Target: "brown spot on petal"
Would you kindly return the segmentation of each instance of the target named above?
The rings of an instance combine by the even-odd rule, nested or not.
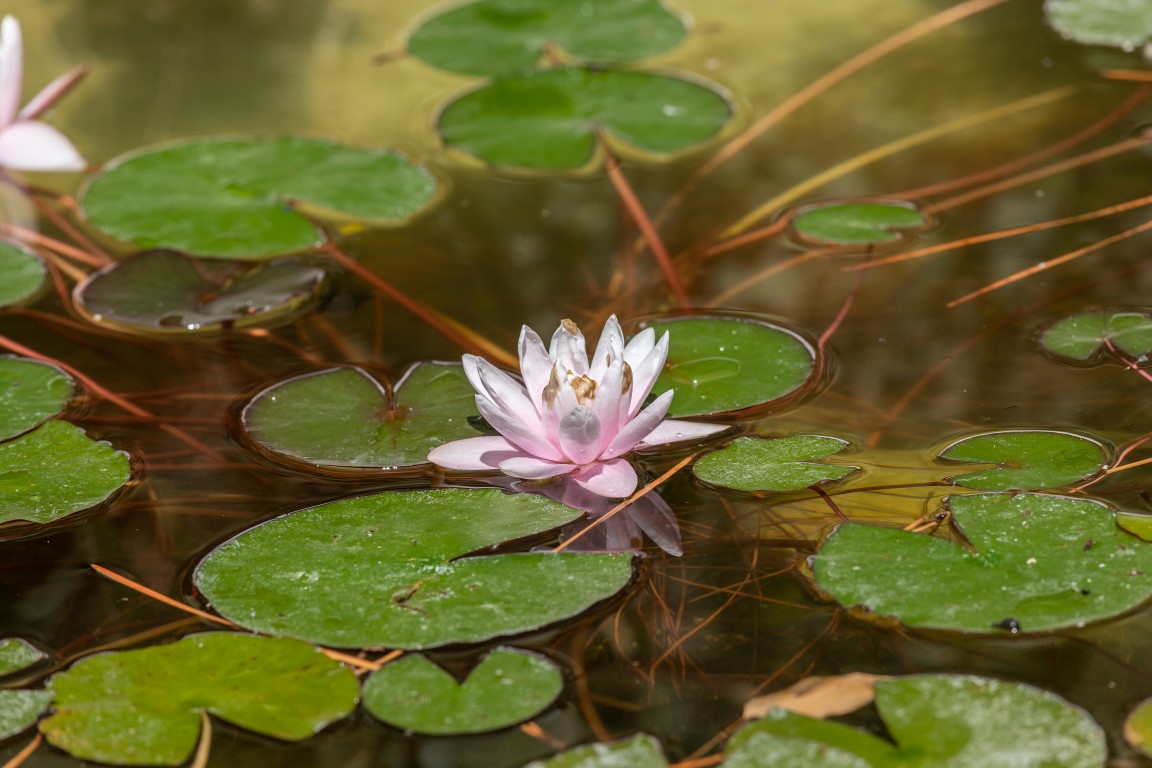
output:
[[[543,390],[542,395],[543,404],[546,408],[550,408],[554,405],[560,385],[558,370],[554,365],[551,371],[548,383]]]
[[[576,377],[574,376],[569,380],[579,404],[586,405],[594,401],[597,387],[597,382],[586,375]]]
[[[570,319],[566,318],[561,321],[561,328],[566,332],[574,336],[580,333],[578,325]]]
[[[631,391],[633,384],[633,373],[630,365],[624,361],[623,366],[621,384],[621,393],[626,394]]]

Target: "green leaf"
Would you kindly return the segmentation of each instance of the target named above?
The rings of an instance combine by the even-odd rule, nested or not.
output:
[[[461,682],[422,655],[409,655],[384,666],[365,682],[362,693],[364,706],[372,715],[394,727],[420,734],[447,735],[486,732],[514,725],[534,717],[550,705],[563,690],[563,678],[559,669],[546,658],[530,652],[508,648],[495,648]]]
[[[871,202],[867,203],[844,203],[824,204],[804,210],[793,219],[792,226],[801,239],[819,245],[864,245],[890,243],[903,239],[902,230],[922,229],[927,221],[923,213],[910,203],[898,202]]]
[[[133,332],[168,334],[202,334],[288,321],[315,303],[326,286],[326,272],[322,269],[289,258],[265,264],[220,261],[206,262],[195,260],[174,251],[154,250],[139,253],[94,273],[77,288],[75,294],[77,306],[97,322]]]
[[[1100,768],[1108,756],[1103,730],[1081,709],[1048,692],[1018,683],[961,675],[919,675],[878,681],[876,706],[895,745],[833,721],[815,719],[778,709],[733,735],[726,748],[725,768],[1004,768]]]
[[[300,741],[348,714],[356,705],[358,686],[354,674],[309,645],[297,641],[222,632],[191,635],[169,645],[89,656],[49,680],[48,686],[55,694],[55,713],[39,724],[49,742],[80,759],[123,764],[179,765],[189,758],[199,736],[201,711],[241,727],[282,740]]]
[[[749,491],[792,491],[842,478],[858,470],[856,466],[820,464],[813,462],[844,450],[850,444],[838,438],[810,435],[796,435],[788,437],[773,439],[754,437],[741,437],[722,449],[709,454],[695,463],[693,471],[697,478],[714,486]]]
[[[10,356],[0,357],[0,440],[6,440],[28,431],[60,413],[74,394],[74,383],[70,376],[54,365],[33,359]]]
[[[508,494],[492,489],[450,489],[383,493],[338,501],[289,514],[252,528],[214,550],[197,566],[194,582],[217,611],[238,624],[268,634],[294,636],[331,646],[421,649],[456,643],[473,643],[532,630],[576,615],[622,590],[632,578],[632,554],[519,553],[462,557],[507,541],[543,533],[573,520],[580,512],[534,494]]]
[[[628,739],[621,741],[583,745],[565,751],[549,759],[528,764],[523,768],[667,768],[668,763],[663,754],[658,741],[647,734],[640,733]]]
[[[1110,618],[1138,606],[1152,595],[1152,547],[1120,530],[1111,509],[1096,501],[1049,495],[992,493],[950,497],[949,504],[955,523],[974,549],[941,537],[859,524],[843,524],[825,541],[810,563],[816,584],[844,607],[860,606],[873,615],[893,616],[910,626],[981,632],[1000,630],[1037,632]]]
[[[13,242],[0,239],[0,307],[12,305],[26,300],[38,293],[47,275],[46,267],[35,253]]]
[[[46,654],[22,638],[10,637],[0,640],[0,677],[16,673],[33,666],[46,658]]]
[[[288,137],[265,140],[203,139],[150,149],[118,159],[88,185],[81,203],[90,223],[112,236],[144,248],[170,248],[208,257],[260,259],[319,246],[320,236],[305,214],[328,220],[348,220],[391,224],[407,219],[429,204],[435,191],[435,180],[425,171],[392,152],[348,148],[323,140]]]
[[[467,420],[476,413],[475,392],[458,364],[416,363],[399,380],[391,404],[387,389],[358,367],[344,367],[312,373],[279,382],[257,394],[242,412],[242,423],[249,436],[268,451],[318,467],[384,469],[426,464],[429,451],[444,443],[481,434]]]
[[[0,740],[16,735],[33,726],[42,714],[46,711],[52,700],[52,692],[33,690],[0,690]]]
[[[723,94],[694,82],[670,76],[631,71],[567,68],[542,70],[529,75],[500,80],[463,95],[446,106],[439,117],[437,126],[447,146],[467,152],[495,165],[548,170],[580,169],[594,160],[598,133],[646,153],[665,155],[690,148],[715,136],[731,117],[732,109]]]
[[[1152,6],[1145,0],[1045,0],[1044,9],[1048,22],[1059,34],[1078,43],[1110,46],[1132,51],[1149,41],[1152,36]]]
[[[658,337],[666,331],[670,332],[670,348],[664,369],[654,386],[653,392],[659,394],[669,389],[675,392],[669,414],[670,418],[723,413],[755,407],[778,413],[795,404],[796,397],[811,389],[815,371],[815,348],[795,332],[769,322],[736,316],[663,318],[644,323],[644,327],[652,327]]]
[[[1080,363],[1095,363],[1110,356],[1125,365],[1131,362],[1144,362],[1145,357],[1152,352],[1152,317],[1146,311],[1130,310],[1099,310],[1065,317],[1049,325],[1040,335],[1040,343],[1043,350],[1054,357]]]
[[[1152,757],[1152,699],[1146,699],[1135,707],[1129,714],[1124,723],[1124,736],[1128,744],[1138,751],[1146,756]]]
[[[996,464],[1003,465],[997,468],[969,473],[948,478],[957,485],[980,490],[1002,491],[1009,490],[1041,490],[1067,486],[1089,478],[1099,472],[1109,460],[1111,451],[1099,442],[1084,436],[1064,432],[1032,430],[1013,430],[971,436],[949,445],[939,453],[939,458],[954,462]]]
[[[558,48],[585,61],[610,64],[628,62],[661,53],[677,45],[685,34],[684,23],[655,0],[590,0],[558,3],[553,0],[484,0],[445,11],[425,21],[409,38],[407,51],[429,65],[456,72],[480,75],[504,75],[517,73],[538,64],[550,48]]]
[[[15,521],[50,522],[70,514],[92,507],[104,501],[130,479],[130,467],[127,455],[103,442],[92,441],[79,427],[61,421],[49,421],[35,430],[12,441],[0,445],[0,523]]]

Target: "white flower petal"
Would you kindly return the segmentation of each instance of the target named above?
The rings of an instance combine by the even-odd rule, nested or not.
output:
[[[595,460],[599,455],[601,447],[601,423],[592,408],[578,404],[562,416],[560,421],[558,434],[560,446],[565,454],[574,464],[583,465]]]
[[[593,409],[601,425],[600,450],[605,449],[620,429],[630,400],[630,393],[622,392],[625,362],[618,357],[607,369],[598,383]]]
[[[469,354],[465,354],[461,357],[463,369],[469,382],[476,391],[487,396],[487,392],[479,375],[479,362],[483,359],[475,355]]]
[[[638,443],[636,447],[641,448],[702,439],[732,429],[731,425],[717,424],[667,419],[663,421],[651,432]]]
[[[518,344],[518,348],[521,371],[528,397],[538,412],[542,412],[542,395],[551,374],[553,364],[541,339],[537,333],[525,325],[522,328]]]
[[[12,15],[6,15],[0,23],[0,131],[15,121],[21,95],[23,73],[22,62],[23,51],[21,29],[18,21]]]
[[[629,411],[629,416],[636,416],[650,392],[663,367],[668,354],[669,336],[666,331],[644,358],[632,366],[633,372],[633,384],[631,405]]]
[[[540,433],[541,425],[539,414],[528,398],[523,385],[508,374],[482,359],[477,360],[477,373],[489,400],[507,414],[516,417],[535,432]]]
[[[428,461],[445,468],[466,471],[497,470],[502,462],[514,457],[523,455],[522,451],[503,437],[493,436],[482,436],[450,442],[434,448],[428,455]]]
[[[81,65],[56,78],[35,95],[17,114],[17,120],[34,120],[50,108],[80,80],[87,74],[88,67]]]
[[[530,428],[518,419],[506,413],[482,395],[478,394],[476,398],[476,405],[491,427],[512,443],[522,449],[524,453],[552,461],[561,461],[566,459],[560,450],[538,431]]]
[[[638,414],[621,429],[601,455],[602,459],[611,459],[627,453],[649,434],[656,429],[665,415],[671,403],[673,392],[669,390],[661,395],[646,408]]]
[[[553,362],[561,362],[567,371],[571,371],[577,375],[584,375],[588,368],[588,363],[585,340],[582,332],[577,325],[570,320],[564,319],[552,338],[549,350],[549,355]]]
[[[655,345],[655,331],[651,328],[645,328],[628,342],[624,349],[624,357],[626,362],[631,366],[635,368],[652,350]]]
[[[573,463],[551,462],[529,456],[518,456],[506,460],[501,463],[499,468],[508,475],[524,479],[536,480],[568,474],[577,468]]]
[[[588,376],[597,381],[602,378],[611,362],[622,359],[624,347],[624,335],[616,316],[612,315],[608,318],[590,362]]]
[[[68,139],[55,128],[36,121],[17,121],[0,132],[0,167],[34,171],[81,171],[87,167],[87,163]]]
[[[584,488],[599,495],[611,498],[623,498],[634,492],[638,484],[638,479],[634,468],[622,458],[609,461],[602,461],[579,468],[571,474],[572,479]]]

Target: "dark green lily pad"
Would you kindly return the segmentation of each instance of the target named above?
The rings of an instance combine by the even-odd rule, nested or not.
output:
[[[856,466],[813,463],[848,448],[848,442],[837,438],[812,435],[797,435],[776,439],[767,439],[756,437],[741,437],[722,449],[706,455],[694,464],[693,471],[697,478],[714,486],[749,491],[792,491],[839,479],[859,470]]]
[[[1124,727],[1125,740],[1135,749],[1146,756],[1152,757],[1152,699],[1147,699],[1135,707],[1125,720]]]
[[[839,526],[810,561],[815,583],[843,606],[861,606],[873,615],[893,616],[909,626],[983,632],[998,630],[1037,632],[1110,618],[1136,607],[1152,596],[1152,547],[1117,527],[1114,512],[1102,503],[1084,499],[1048,495],[992,493],[950,497],[949,504],[955,522],[974,550],[946,538],[854,523]]]
[[[426,464],[429,451],[443,443],[481,435],[467,420],[476,413],[475,392],[458,364],[420,363],[413,365],[398,382],[390,405],[389,391],[360,368],[348,367],[322,371],[282,381],[258,393],[242,412],[242,423],[251,438],[271,452],[326,468],[364,468],[383,469]]]
[[[38,255],[15,243],[0,239],[0,308],[24,301],[37,294],[41,288],[47,275],[47,269]]]
[[[1131,52],[1152,39],[1152,6],[1145,0],[1046,0],[1044,8],[1048,23],[1062,36],[1080,43],[1118,47]]]
[[[32,727],[48,708],[52,700],[52,692],[33,690],[0,690],[0,740],[16,735]]]
[[[542,70],[529,75],[500,80],[457,98],[440,113],[437,126],[447,146],[459,149],[494,165],[547,170],[577,169],[587,166],[595,157],[598,134],[645,153],[665,155],[693,147],[715,136],[731,117],[732,108],[723,94],[694,82],[670,76],[631,71],[564,68]]]
[[[980,768],[1101,768],[1108,756],[1104,733],[1086,712],[1055,695],[1024,684],[963,675],[922,675],[881,680],[876,685],[876,706],[894,743],[834,721],[814,719],[778,708],[736,733],[726,745],[725,768]]]
[[[894,202],[843,203],[825,204],[804,210],[793,219],[792,227],[801,240],[820,245],[865,245],[891,243],[902,239],[904,231],[922,229],[928,221],[923,213],[910,203]]]
[[[1049,325],[1039,337],[1042,350],[1055,358],[1078,363],[1097,363],[1108,357],[1126,356],[1121,362],[1145,363],[1152,350],[1152,315],[1142,310],[1099,310],[1065,317]]]
[[[1041,490],[1067,486],[1084,480],[1101,471],[1109,460],[1111,451],[1101,443],[1087,437],[1066,432],[1031,430],[1013,430],[971,436],[951,444],[938,454],[938,458],[953,462],[999,464],[1003,466],[947,478],[958,485],[979,490],[1001,491],[1010,490]]]
[[[33,666],[46,658],[46,654],[22,638],[10,637],[0,640],[0,676],[10,675]]]
[[[682,21],[656,0],[593,0],[559,3],[554,0],[484,0],[448,10],[427,20],[416,29],[408,41],[408,51],[427,64],[455,72],[479,75],[502,75],[518,73],[541,62],[549,48],[558,48],[585,61],[605,64],[629,62],[664,52],[678,44],[686,32]]]
[[[667,768],[668,764],[656,739],[644,733],[639,733],[629,739],[613,742],[587,744],[567,750],[549,759],[530,763],[523,768]]]
[[[515,553],[489,556],[462,557],[507,541],[542,533],[574,520],[580,512],[534,494],[508,494],[492,489],[450,489],[383,493],[338,501],[295,512],[254,527],[215,549],[198,566],[193,580],[218,613],[241,625],[267,634],[292,636],[331,646],[421,649],[457,643],[475,643],[531,630],[577,615],[622,590],[632,578],[632,554]]]
[[[33,359],[7,356],[0,358],[0,440],[6,440],[30,430],[61,412],[74,393],[74,383],[69,375],[54,365]]]
[[[415,733],[438,735],[481,733],[514,725],[534,717],[550,705],[563,690],[563,677],[559,669],[546,658],[530,652],[508,648],[495,648],[461,681],[422,655],[412,654],[384,666],[365,682],[362,693],[364,707],[375,717],[392,726]]]
[[[169,645],[89,656],[49,680],[48,686],[55,696],[55,713],[41,722],[40,728],[50,743],[80,759],[119,764],[178,765],[188,760],[200,736],[200,711],[264,735],[288,741],[304,740],[332,722],[346,716],[355,707],[359,690],[355,675],[314,648],[299,641],[222,632],[191,635]]]
[[[133,332],[169,334],[201,334],[288,321],[315,303],[326,286],[326,271],[290,258],[264,264],[195,260],[175,251],[156,250],[142,252],[98,271],[77,287],[74,294],[77,306],[97,322]]]
[[[644,327],[652,327],[657,335],[670,331],[670,348],[665,367],[653,388],[653,393],[675,390],[669,416],[680,417],[716,414],[756,407],[777,413],[794,404],[795,396],[807,389],[815,374],[815,348],[796,332],[775,324],[747,317],[712,316],[662,319],[643,323]]]
[[[307,216],[336,221],[350,220],[376,224],[396,224],[416,214],[431,201],[437,184],[428,172],[392,152],[349,148],[323,140],[285,137],[265,140],[203,139],[143,151],[117,159],[89,184],[82,198],[83,211],[92,224],[112,236],[144,248],[170,248],[206,257],[260,259],[316,247],[322,240]]]
[[[130,479],[130,467],[127,455],[103,442],[92,441],[80,428],[62,421],[49,421],[35,430],[16,439],[0,445],[0,523],[13,521],[50,522],[101,503]]]

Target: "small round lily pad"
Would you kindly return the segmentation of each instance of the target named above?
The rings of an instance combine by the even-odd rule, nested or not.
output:
[[[46,654],[24,639],[16,637],[0,638],[0,677],[16,673],[33,666],[46,658]]]
[[[30,430],[60,413],[74,394],[74,382],[68,374],[56,366],[39,360],[10,356],[0,357],[0,442]]]
[[[648,734],[638,733],[630,738],[618,741],[587,744],[568,749],[549,759],[530,763],[523,768],[667,768],[668,763],[657,740]]]
[[[953,462],[999,464],[997,468],[968,473],[947,478],[958,485],[979,490],[1001,491],[1012,490],[1039,490],[1063,487],[1088,479],[1102,470],[1110,458],[1111,450],[1100,442],[1085,436],[1067,432],[1040,430],[1006,430],[970,436],[953,443],[939,452],[938,458]]]
[[[1095,364],[1109,358],[1126,365],[1147,363],[1152,352],[1152,311],[1134,308],[1130,309],[1104,309],[1081,313],[1062,318],[1048,325],[1040,334],[1039,341],[1043,351],[1057,360],[1077,364]]]
[[[853,202],[827,203],[808,207],[797,214],[790,224],[801,242],[816,245],[873,245],[891,243],[904,238],[907,231],[923,229],[927,223],[925,215],[913,204],[900,201],[874,201],[870,202]]]
[[[1118,47],[1127,51],[1133,51],[1152,39],[1152,8],[1146,0],[1046,0],[1043,8],[1049,24],[1061,35],[1078,43]]]
[[[713,486],[749,491],[767,491],[778,492],[793,491],[840,479],[859,470],[856,466],[814,463],[847,448],[848,442],[838,438],[813,435],[796,435],[780,438],[741,437],[722,449],[706,455],[694,464],[693,471],[697,478]]]
[[[51,704],[52,696],[50,691],[30,690],[0,690],[0,741],[16,735],[32,727]]]
[[[0,308],[26,301],[40,291],[47,275],[47,269],[39,256],[20,245],[0,238]]]

